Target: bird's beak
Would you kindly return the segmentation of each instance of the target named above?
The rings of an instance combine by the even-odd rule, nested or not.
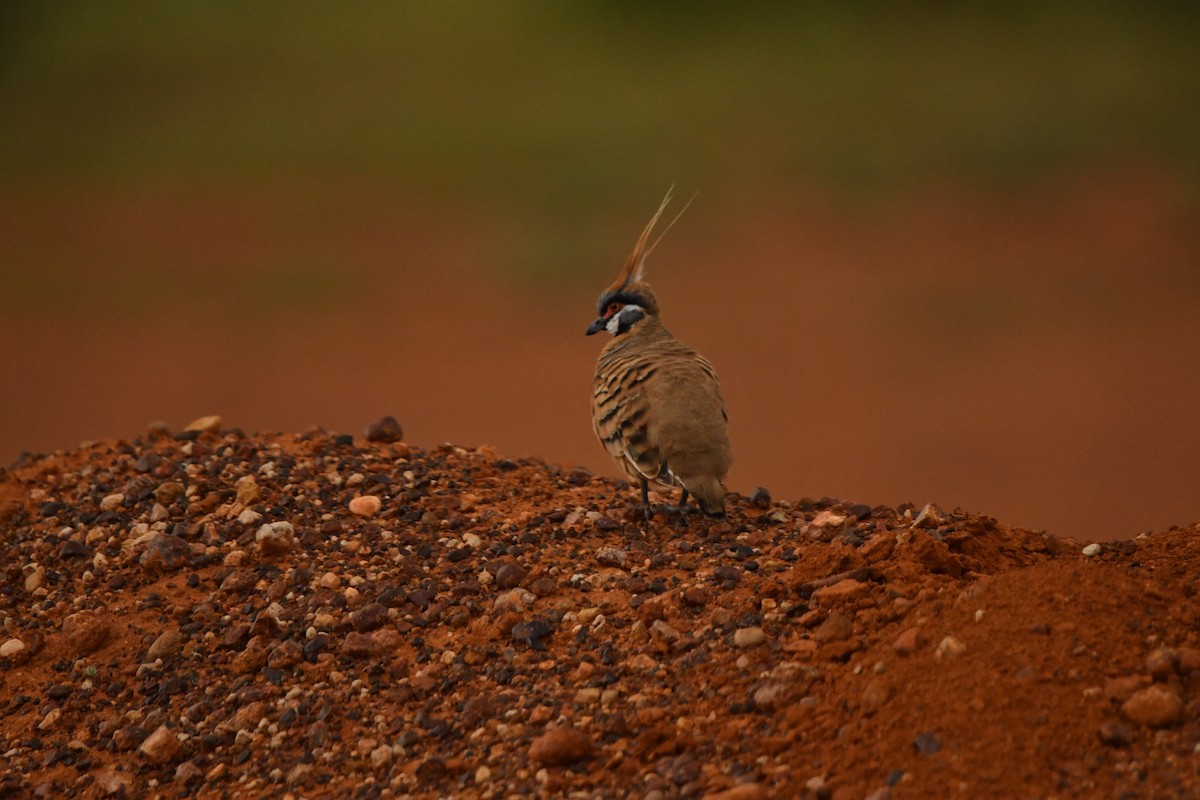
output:
[[[603,317],[599,317],[585,330],[585,335],[589,336],[598,333],[606,328],[608,320]]]

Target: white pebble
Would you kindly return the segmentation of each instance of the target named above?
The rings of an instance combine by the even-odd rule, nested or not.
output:
[[[1100,554],[1102,551],[1102,546],[1098,543],[1092,543],[1082,549],[1082,554],[1087,557],[1093,557]]]

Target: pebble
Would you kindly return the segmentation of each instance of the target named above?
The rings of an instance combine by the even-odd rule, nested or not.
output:
[[[1179,671],[1180,665],[1180,658],[1178,652],[1171,648],[1157,648],[1148,655],[1146,661],[1146,669],[1156,681],[1164,682]]]
[[[374,421],[366,427],[364,432],[368,442],[394,443],[402,440],[403,432],[399,423],[394,417],[389,415]]]
[[[490,782],[492,775],[490,768],[485,765],[481,765],[476,770],[474,774],[474,783],[477,785],[481,785]]]
[[[27,593],[32,593],[42,586],[45,575],[45,571],[43,567],[37,566],[30,574],[25,577],[24,584],[24,588]]]
[[[243,505],[248,506],[260,497],[260,490],[255,478],[251,475],[246,475],[235,481],[236,500]]]
[[[567,724],[550,730],[533,740],[529,748],[529,757],[532,761],[550,767],[567,765],[590,758],[594,755],[595,747],[591,739],[586,733]]]
[[[210,433],[215,433],[220,431],[222,423],[222,418],[217,415],[210,415],[197,418],[184,427],[184,431],[191,432]]]
[[[88,655],[102,647],[109,637],[111,626],[108,619],[96,612],[84,611],[69,615],[63,622],[62,630],[71,651],[77,657]]]
[[[762,644],[766,641],[766,636],[761,627],[754,626],[750,627],[738,628],[733,635],[733,640],[734,646],[741,648],[746,648],[758,646]]]
[[[821,624],[813,634],[812,638],[819,643],[824,643],[849,639],[853,634],[853,624],[850,618],[840,613],[833,613]]]
[[[1125,747],[1132,743],[1135,734],[1134,729],[1125,724],[1117,722],[1110,722],[1101,725],[1097,731],[1099,739],[1104,745],[1114,747]]]
[[[1182,721],[1185,713],[1185,706],[1175,689],[1163,684],[1155,684],[1134,693],[1122,706],[1121,710],[1127,718],[1138,724],[1153,728],[1161,728],[1170,726]]]
[[[940,507],[931,502],[925,505],[912,523],[912,527],[917,528],[936,528],[946,523],[946,516]]]
[[[914,627],[905,630],[893,641],[893,649],[898,655],[905,656],[913,654],[920,647],[920,628]]]
[[[133,780],[129,774],[110,768],[106,768],[95,774],[96,784],[104,795],[122,797],[132,796]]]
[[[704,794],[704,800],[764,800],[769,796],[766,787],[758,783],[745,783],[720,791]]]
[[[164,764],[174,760],[182,750],[182,746],[175,733],[164,725],[160,725],[144,740],[139,748],[139,752],[153,763]]]
[[[370,603],[355,611],[350,614],[350,621],[356,631],[368,632],[379,628],[388,621],[388,608],[378,603]]]
[[[919,754],[927,756],[939,752],[942,747],[942,743],[934,731],[925,731],[918,735],[913,742],[913,746]]]
[[[652,636],[660,638],[669,643],[677,641],[682,638],[680,632],[668,623],[661,619],[653,622],[650,628]]]
[[[125,499],[125,495],[121,493],[114,493],[103,498],[100,503],[100,510],[103,512],[113,511],[123,506]]]
[[[184,638],[180,632],[174,629],[163,632],[151,645],[147,651],[147,660],[154,660],[160,658],[164,659],[174,655],[180,651]]]
[[[752,694],[751,699],[757,709],[769,711],[780,707],[788,697],[788,688],[784,683],[771,681],[755,689]]]
[[[374,517],[382,509],[382,501],[378,496],[370,495],[362,495],[354,498],[350,500],[348,505],[350,512],[356,516],[367,518]]]
[[[180,568],[185,565],[191,557],[191,551],[187,542],[180,537],[173,534],[157,533],[149,542],[145,550],[139,558],[139,562],[144,569],[149,572],[169,572]]]
[[[823,510],[816,514],[810,525],[817,528],[842,525],[846,519],[845,515],[835,513],[828,510]]]
[[[625,551],[614,547],[605,547],[599,549],[596,554],[597,562],[602,565],[622,568],[626,568],[628,561],[628,556]]]
[[[62,713],[61,709],[56,707],[50,710],[37,725],[37,729],[41,731],[46,731],[51,730],[57,725]]]
[[[868,585],[860,581],[847,578],[829,586],[822,587],[813,592],[812,597],[817,601],[825,604],[854,601],[867,595],[871,589]]]
[[[1099,555],[1102,551],[1102,546],[1098,543],[1092,543],[1082,548],[1082,554],[1087,557],[1093,557]]]
[[[502,589],[511,589],[519,585],[525,578],[527,573],[523,568],[513,563],[507,562],[500,565],[495,572],[495,580],[497,588]]]
[[[0,647],[0,658],[12,659],[27,648],[22,640],[16,638],[12,638],[5,641]]]
[[[393,757],[393,752],[391,747],[386,745],[380,745],[370,751],[370,761],[375,768],[381,768],[391,764]]]
[[[289,552],[295,548],[297,544],[294,528],[291,523],[284,521],[263,524],[255,534],[255,541],[260,555],[266,558],[272,558]]]
[[[176,767],[174,779],[175,783],[186,786],[203,778],[205,773],[192,761],[188,760],[183,762]]]
[[[247,508],[240,513],[237,519],[239,523],[247,527],[252,526],[258,523],[262,520],[262,514],[251,509]]]
[[[952,636],[946,636],[938,645],[935,652],[935,656],[940,659],[949,660],[956,658],[966,652],[966,645],[960,640]]]

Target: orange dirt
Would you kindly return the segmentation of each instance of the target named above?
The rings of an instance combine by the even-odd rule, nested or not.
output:
[[[1195,527],[1106,544],[1089,558],[1077,543],[954,510],[862,506],[831,500],[778,503],[764,492],[732,496],[727,520],[680,519],[663,509],[646,525],[629,487],[534,459],[506,460],[488,448],[432,450],[311,431],[301,436],[155,432],[139,441],[108,441],[23,462],[2,476],[0,642],[9,656],[0,660],[0,793],[11,796],[314,797],[886,798],[1188,798],[1200,794],[1194,751],[1200,738],[1200,654],[1195,579],[1200,567]]]

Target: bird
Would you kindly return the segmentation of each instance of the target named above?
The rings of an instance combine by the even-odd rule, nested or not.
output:
[[[644,277],[646,259],[682,214],[687,204],[649,248],[646,244],[673,195],[670,189],[637,241],[615,282],[601,293],[596,306],[598,317],[586,328],[586,336],[605,331],[612,336],[599,355],[593,383],[592,408],[594,431],[605,449],[625,474],[640,484],[642,508],[647,522],[651,519],[649,484],[681,489],[678,511],[686,518],[688,496],[694,496],[702,512],[712,516],[725,516],[725,489],[722,483],[733,461],[728,429],[728,414],[716,373],[709,360],[676,339],[663,324],[656,296]]]

